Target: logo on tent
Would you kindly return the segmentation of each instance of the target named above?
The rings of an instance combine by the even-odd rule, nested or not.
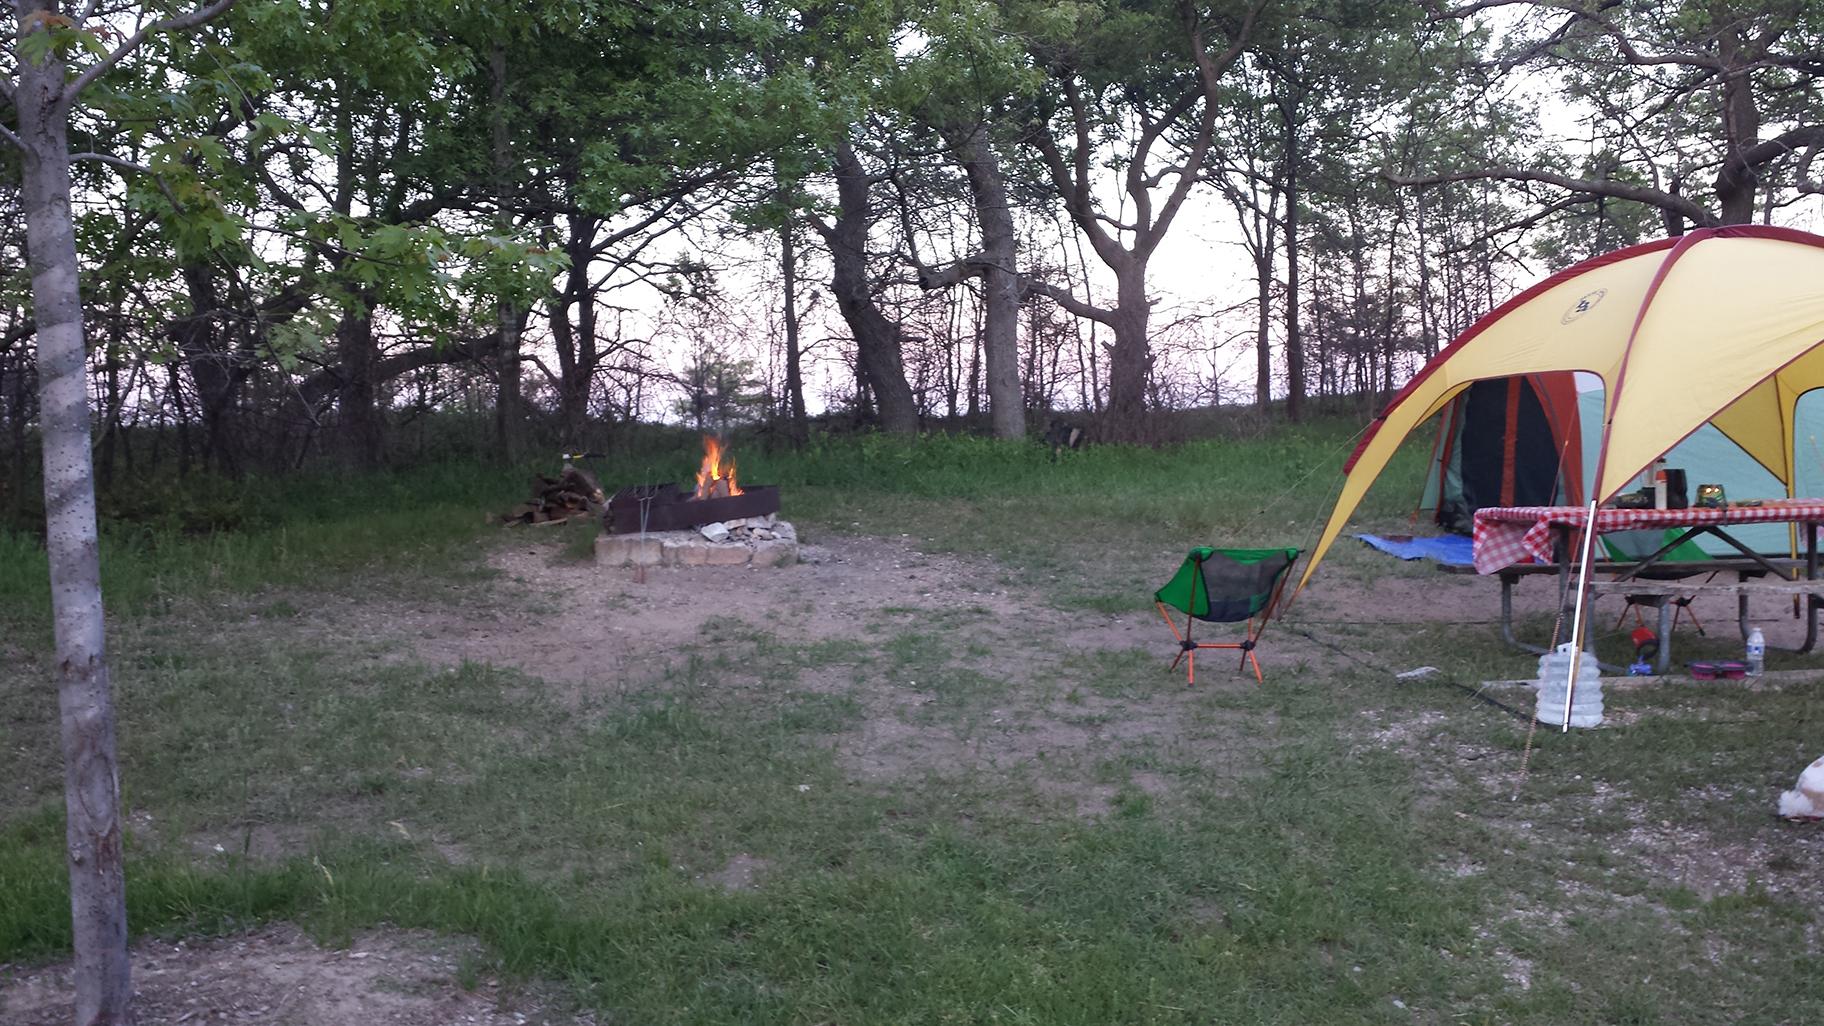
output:
[[[1594,308],[1606,295],[1607,289],[1598,289],[1581,297],[1566,311],[1561,319],[1562,324],[1569,324]]]

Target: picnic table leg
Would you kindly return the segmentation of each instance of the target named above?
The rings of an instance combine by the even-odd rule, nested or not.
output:
[[[1517,575],[1502,573],[1500,577],[1501,583],[1501,606],[1500,627],[1503,640],[1513,648],[1532,654],[1544,654],[1548,649],[1527,643],[1518,638],[1513,623],[1513,591],[1518,579]]]
[[[1556,525],[1553,529],[1555,540],[1553,557],[1559,568],[1559,604],[1562,609],[1570,584],[1570,575],[1568,554],[1571,550],[1571,531],[1567,525]]]
[[[1658,614],[1659,647],[1656,659],[1656,668],[1659,675],[1666,675],[1671,667],[1672,627],[1672,611],[1676,607],[1670,596],[1663,596],[1659,605]]]
[[[1797,651],[1802,654],[1811,652],[1817,641],[1819,622],[1819,603],[1816,597],[1808,592],[1804,598],[1807,609],[1807,633],[1805,642]],[[1819,565],[1819,556],[1817,540],[1817,525],[1813,522],[1807,522],[1802,525],[1807,535],[1807,580],[1817,580]]]

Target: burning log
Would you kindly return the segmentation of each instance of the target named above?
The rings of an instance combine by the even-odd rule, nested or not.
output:
[[[637,580],[642,580],[647,566],[786,566],[798,561],[798,547],[794,526],[779,519],[779,488],[769,485],[738,485],[735,465],[716,438],[704,437],[705,454],[697,472],[695,487],[666,483],[630,486],[617,491],[607,503],[603,534],[595,540],[596,560],[603,565],[635,567]]]
[[[602,515],[608,500],[596,477],[586,470],[567,464],[556,479],[537,474],[531,482],[532,500],[502,514],[501,521],[505,527],[519,524],[542,525],[566,522],[574,517],[592,517]]]
[[[736,482],[736,464],[732,458],[724,459],[726,452],[721,442],[712,436],[703,436],[705,454],[696,475],[695,499],[725,498],[743,495],[743,491]]]
[[[780,507],[777,485],[751,485],[743,489],[737,482],[735,464],[720,441],[712,436],[703,436],[704,455],[696,474],[695,488],[667,483],[638,485],[620,489],[608,500],[604,528],[609,534],[686,530],[709,524],[778,514]]]

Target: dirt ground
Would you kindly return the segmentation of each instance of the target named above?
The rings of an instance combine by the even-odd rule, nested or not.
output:
[[[144,1026],[203,1024],[218,1026],[519,1026],[563,1023],[590,1024],[594,1017],[574,1013],[535,989],[503,988],[497,980],[481,977],[465,988],[459,981],[463,960],[478,950],[476,945],[418,932],[386,931],[359,935],[344,951],[319,946],[295,927],[282,925],[230,937],[181,941],[145,940],[134,946],[132,957],[136,1013]],[[22,971],[0,966],[0,1021],[10,1026],[64,1026],[73,1020],[68,963]]]
[[[1157,656],[1163,682],[1173,651],[1168,631],[1155,616],[1068,611],[1051,606],[992,560],[920,553],[903,539],[841,536],[805,549],[803,562],[783,568],[650,568],[641,580],[631,569],[598,567],[554,558],[550,549],[523,545],[500,550],[490,560],[513,592],[542,597],[537,609],[498,602],[488,623],[453,623],[432,615],[423,625],[418,654],[433,659],[466,659],[516,667],[557,688],[564,699],[584,706],[613,696],[620,688],[644,685],[683,648],[744,630],[775,636],[794,647],[846,641],[874,654],[900,629],[942,633],[961,670],[1016,683],[997,705],[963,718],[922,715],[923,706],[935,699],[914,680],[882,680],[858,689],[852,666],[811,667],[800,676],[799,686],[853,696],[865,709],[862,726],[834,740],[841,764],[860,782],[1045,767],[1033,780],[1069,813],[1088,818],[1105,813],[1119,788],[1089,779],[1087,761],[1115,745],[1143,744],[1187,758],[1197,747],[1191,712],[1197,693],[1164,686],[1141,703],[1098,695],[1045,668],[1074,655],[1140,649]],[[1199,668],[1203,687],[1255,686],[1226,656],[1205,656]],[[1211,748],[1195,757],[1219,775],[1235,772],[1243,747]]]
[[[711,639],[730,621],[778,634],[796,644],[876,637],[884,609],[929,613],[974,609],[967,631],[985,641],[1024,635],[1073,652],[1139,648],[1172,654],[1164,626],[1151,612],[1112,614],[1057,609],[990,559],[921,553],[903,539],[839,536],[804,548],[805,562],[780,569],[706,567],[650,568],[641,581],[630,568],[607,568],[556,558],[548,546],[510,544],[489,557],[511,588],[533,600],[492,603],[486,618],[432,606],[409,612],[391,628],[418,639],[417,654],[436,661],[470,660],[513,667],[569,690],[577,698],[612,693],[618,682],[636,681],[686,644]],[[1318,576],[1286,620],[1291,625],[1380,625],[1455,623],[1492,633],[1499,613],[1499,587],[1495,579],[1456,574],[1411,572],[1354,579],[1355,575],[1328,573]],[[1759,598],[1751,614],[1772,647],[1794,648],[1804,639],[1805,625],[1772,600]],[[1323,650],[1293,631],[1278,631],[1260,653],[1268,671],[1326,658]],[[1515,593],[1515,618],[1550,615],[1558,604],[1555,578],[1524,578]],[[1707,595],[1690,605],[1712,638],[1735,638],[1736,605],[1730,596]],[[1606,596],[1590,613],[1597,631],[1613,630],[1622,600]],[[1204,656],[1212,685],[1243,682],[1214,656]],[[1162,581],[1182,554],[1160,554]],[[1693,635],[1689,613],[1675,638]],[[990,655],[985,670],[1006,668]],[[1643,610],[1649,627],[1656,613]]]
[[[468,660],[510,666],[567,689],[578,699],[612,693],[618,684],[640,680],[686,645],[717,639],[734,623],[777,634],[794,644],[878,638],[883,612],[900,611],[916,614],[974,609],[972,631],[992,635],[1001,624],[1026,624],[1032,634],[1080,651],[1145,644],[1162,624],[1133,615],[1072,614],[1057,610],[1003,582],[1004,573],[993,561],[921,554],[902,540],[846,536],[803,548],[800,564],[779,568],[719,567],[648,567],[643,582],[631,568],[606,568],[557,557],[549,546],[520,544],[501,548],[489,560],[511,590],[530,599],[491,604],[486,620],[437,609],[421,609],[396,627],[419,638],[418,654],[434,660]]]

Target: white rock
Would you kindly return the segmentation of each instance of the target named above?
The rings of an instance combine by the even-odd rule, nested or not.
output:
[[[762,567],[785,566],[796,562],[798,557],[798,546],[793,542],[778,540],[768,540],[755,543],[752,550],[752,565]]]
[[[724,542],[729,536],[730,532],[728,527],[722,523],[710,523],[700,527],[699,532],[703,537],[712,542]]]
[[[661,541],[656,537],[642,538],[636,535],[600,535],[595,542],[595,558],[600,563],[612,566],[647,566],[658,565],[661,561]]]
[[[753,550],[742,544],[714,544],[703,547],[704,556],[703,565],[722,566],[747,565],[753,557]]]

